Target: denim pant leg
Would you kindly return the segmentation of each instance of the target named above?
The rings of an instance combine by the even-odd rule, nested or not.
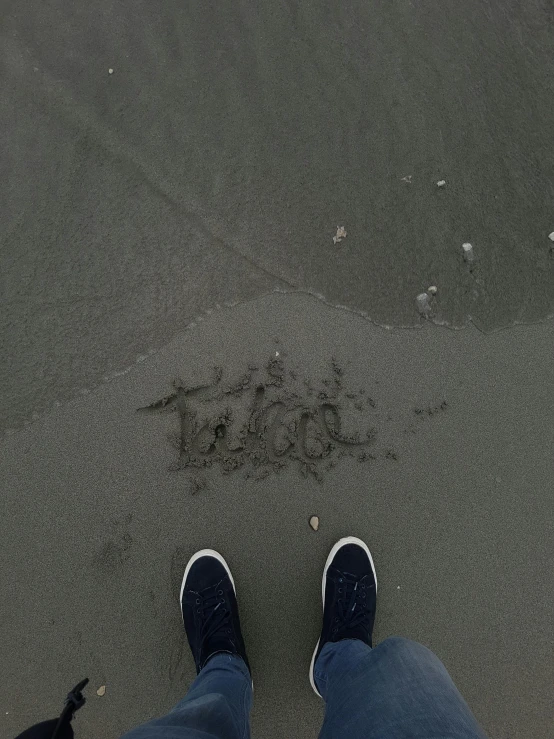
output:
[[[326,644],[315,665],[315,677],[318,688],[326,703],[326,712],[320,739],[487,739],[441,661],[426,647],[406,639],[394,637],[386,640],[373,649],[357,639]]]
[[[167,715],[150,721],[126,733],[121,739],[250,739],[249,717],[252,701],[252,685],[250,673],[242,659],[236,656],[222,653],[212,657],[196,678],[184,699],[179,702]]]

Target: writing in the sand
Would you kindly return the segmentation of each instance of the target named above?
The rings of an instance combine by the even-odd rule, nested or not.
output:
[[[368,404],[362,405],[363,400],[373,401],[355,393],[342,393],[341,369],[333,362],[332,377],[313,384],[304,379],[299,380],[297,373],[285,371],[283,362],[272,360],[262,370],[251,365],[247,372],[231,384],[222,383],[222,370],[215,368],[212,380],[206,384],[190,386],[180,380],[175,380],[173,393],[141,410],[176,413],[179,420],[179,430],[174,442],[179,452],[178,467],[206,467],[217,461],[226,472],[241,467],[247,463],[259,470],[278,470],[291,460],[299,461],[303,470],[319,476],[322,465],[330,469],[339,457],[353,453],[356,448],[368,445],[374,438],[375,430],[345,431],[341,419],[341,409],[345,398],[360,411],[367,411]]]

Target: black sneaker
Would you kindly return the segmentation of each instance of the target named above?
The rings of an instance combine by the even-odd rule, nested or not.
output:
[[[310,668],[310,682],[317,695],[321,697],[315,683],[314,674],[314,666],[319,655],[326,643],[340,641],[346,639],[358,639],[372,647],[372,632],[375,618],[377,581],[373,560],[367,545],[356,537],[346,537],[337,542],[330,552],[323,573],[322,588],[323,610],[323,625],[321,635],[314,652]]]
[[[223,557],[214,550],[206,549],[198,552],[190,559],[184,574],[180,595],[180,604],[185,628],[198,673],[212,656],[218,653],[228,653],[241,657],[250,669],[241,632],[234,581],[229,568]]]

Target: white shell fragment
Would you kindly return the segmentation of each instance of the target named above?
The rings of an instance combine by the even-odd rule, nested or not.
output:
[[[549,239],[554,242],[554,231],[549,234]]]
[[[431,285],[433,286],[428,287],[427,292],[428,294],[432,295],[436,295],[438,290],[436,286],[435,285]]]
[[[344,227],[342,226],[337,226],[337,230],[336,234],[333,238],[333,242],[335,245],[341,241],[342,239],[347,237],[347,233]]]
[[[428,316],[431,312],[431,306],[429,296],[426,292],[419,294],[416,298],[416,303],[419,311],[421,315]]]
[[[113,68],[109,68],[108,72],[111,76],[112,75],[114,71]]]
[[[309,519],[309,523],[311,527],[314,531],[317,531],[319,527],[319,517],[317,516],[313,516]]]
[[[437,187],[441,188],[446,186],[446,182],[445,180],[441,180],[437,182]]]
[[[469,243],[465,243],[462,245],[464,261],[469,262],[473,262],[475,258],[472,245]]]
[[[106,691],[106,687],[107,686],[103,685],[99,687],[96,692],[99,697],[103,697],[105,695]]]

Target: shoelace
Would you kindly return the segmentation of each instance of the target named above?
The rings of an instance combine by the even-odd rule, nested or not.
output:
[[[343,630],[349,630],[358,627],[369,629],[370,623],[371,610],[367,604],[367,591],[373,587],[373,583],[369,583],[369,577],[366,575],[361,578],[345,573],[340,573],[337,579],[338,583],[338,596],[337,600],[338,614],[335,618],[335,624],[332,631],[334,635]]]
[[[224,594],[220,581],[217,585],[210,587],[199,593],[191,591],[191,594],[194,598],[194,608],[197,614],[202,617],[202,623],[200,635],[201,646],[224,628],[231,620],[231,612],[226,608]],[[226,635],[231,635],[233,631],[229,628],[225,628]]]

